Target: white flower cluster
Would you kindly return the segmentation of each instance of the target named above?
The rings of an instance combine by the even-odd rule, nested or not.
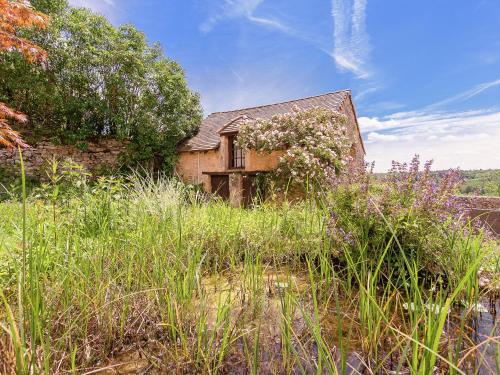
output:
[[[260,119],[254,120],[248,119],[240,128],[238,139],[239,145],[244,148],[268,153],[280,150],[284,151],[284,155],[280,159],[276,175],[283,181],[287,181],[291,178],[293,183],[300,184],[325,184],[339,176],[350,161],[350,153],[352,142],[348,135],[346,123],[347,119],[345,115],[319,106],[302,111],[296,106],[291,113],[277,115],[268,120]]]

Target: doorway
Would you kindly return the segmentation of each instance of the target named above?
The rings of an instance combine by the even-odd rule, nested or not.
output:
[[[253,203],[259,203],[265,200],[265,193],[263,187],[259,183],[257,175],[243,175],[243,204],[245,208],[251,207]]]
[[[211,178],[211,190],[212,194],[216,195],[226,200],[228,200],[230,196],[229,185],[229,176],[227,175],[212,175]]]

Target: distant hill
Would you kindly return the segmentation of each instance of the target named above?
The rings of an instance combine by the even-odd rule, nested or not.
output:
[[[488,169],[486,170],[467,170],[461,171],[461,175],[464,180],[460,187],[460,193],[468,195],[479,195],[500,196],[500,169]]]
[[[459,188],[461,194],[468,195],[491,196],[500,196],[500,169],[487,169],[481,170],[464,170],[460,171],[463,182],[461,184]],[[432,172],[438,179],[447,172],[444,170]],[[387,174],[383,173],[376,173],[377,178],[382,178]]]

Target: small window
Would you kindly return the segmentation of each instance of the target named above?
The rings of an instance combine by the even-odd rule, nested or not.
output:
[[[237,136],[233,135],[228,137],[229,145],[229,167],[233,169],[241,168],[245,168],[245,151],[239,147],[236,141],[236,137]]]

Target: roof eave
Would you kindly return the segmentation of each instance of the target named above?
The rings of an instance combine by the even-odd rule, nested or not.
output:
[[[180,153],[187,152],[199,152],[214,151],[220,148],[220,142],[217,146],[211,147],[186,147],[180,148],[176,151]]]

